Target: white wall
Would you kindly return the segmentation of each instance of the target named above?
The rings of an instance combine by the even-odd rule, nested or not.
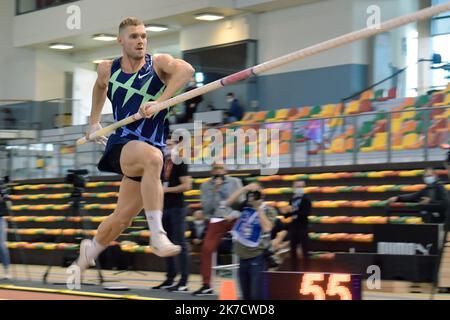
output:
[[[259,58],[261,62],[269,60],[344,34],[353,31],[352,16],[352,7],[354,0],[334,0],[332,1],[323,1],[298,7],[263,13],[258,16]],[[328,51],[285,66],[268,73],[276,73],[303,70],[352,63],[368,63],[367,58],[363,55],[357,54],[361,47],[357,44],[356,54],[353,50],[354,45],[346,45],[346,46]]]
[[[149,35],[148,42],[148,46],[147,51],[152,54],[157,53],[169,53],[176,57],[181,57],[179,36],[178,32],[166,35],[160,36],[155,36]],[[71,57],[71,61],[76,64],[85,63],[90,63],[95,60],[102,59],[106,59],[118,57],[122,54],[120,46],[115,42],[110,46],[104,47],[96,49],[82,51],[74,53]]]
[[[108,30],[112,28],[117,29],[117,23],[128,16],[135,16],[150,20],[208,8],[215,6],[225,6],[233,3],[229,0],[133,0],[125,3],[123,0],[93,0],[89,1],[78,1],[63,5],[18,16],[14,18],[14,46],[25,46],[43,42],[47,42],[70,36],[85,34],[96,33],[100,30]],[[79,6],[81,14],[81,29],[69,30],[65,24],[69,16],[66,9],[73,5]]]
[[[213,46],[240,41],[250,39],[256,39],[258,35],[257,30],[257,23],[258,23],[256,15],[251,14],[247,14],[215,22],[203,23],[185,27],[180,31],[180,49],[183,51],[205,47]]]
[[[13,20],[15,12],[15,7],[14,0],[0,1],[0,99],[33,99],[35,95],[35,74],[36,70],[35,63],[35,55],[33,50],[14,48],[12,39],[13,27]]]

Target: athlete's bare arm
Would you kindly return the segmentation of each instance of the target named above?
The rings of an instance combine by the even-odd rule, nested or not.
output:
[[[105,61],[99,64],[97,72],[98,76],[93,88],[91,113],[89,123],[89,127],[86,133],[86,140],[89,136],[92,133],[102,129],[100,122],[101,113],[107,97],[108,84],[110,76],[111,70],[112,61]],[[106,145],[107,140],[105,136],[101,136],[94,139],[95,142],[101,144]]]
[[[97,72],[98,76],[93,89],[92,100],[92,106],[90,120],[90,124],[92,125],[96,123],[100,122],[101,113],[107,97],[108,82],[110,77],[112,61],[104,61],[99,64]]]
[[[180,59],[176,59],[171,56],[167,54],[161,54],[153,56],[153,65],[156,72],[160,78],[166,86],[166,87],[162,95],[158,98],[158,102],[164,101],[169,99],[173,97],[180,89],[184,88],[189,81],[193,75],[195,71],[191,65],[185,61]],[[150,102],[141,107],[143,111],[146,106],[156,103],[154,102]]]

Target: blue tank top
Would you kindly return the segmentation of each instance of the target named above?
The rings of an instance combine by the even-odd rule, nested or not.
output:
[[[107,96],[111,102],[115,121],[119,121],[137,112],[142,104],[151,101],[157,100],[163,93],[165,86],[154,70],[151,55],[146,54],[144,66],[136,73],[128,74],[122,71],[121,66],[121,58],[115,59],[112,64]],[[114,144],[124,144],[132,140],[137,140],[146,142],[156,147],[161,149],[165,147],[165,141],[169,131],[168,113],[168,109],[164,109],[150,118],[145,118],[132,123],[117,129],[116,132],[109,137],[105,152],[106,154]]]

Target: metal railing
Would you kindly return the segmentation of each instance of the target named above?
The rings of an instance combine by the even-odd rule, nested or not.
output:
[[[279,143],[290,146],[279,157],[280,168],[293,167],[347,165],[396,162],[431,161],[439,161],[444,159],[446,151],[439,148],[439,143],[447,143],[450,138],[449,125],[449,106],[424,108],[411,108],[400,111],[382,111],[325,118],[315,118],[278,122],[257,123],[251,125],[263,128],[279,127],[283,131],[292,131],[290,139]],[[96,165],[102,154],[103,148],[97,144],[91,143],[75,147],[75,141],[84,134],[86,127],[81,125],[41,131],[36,141],[22,140],[8,141],[7,145],[0,146],[0,169],[2,175],[8,174],[14,179],[47,178],[64,177],[67,169],[88,169],[91,175],[106,175],[97,170]],[[245,164],[228,165],[230,170],[249,169],[259,169],[258,165]],[[209,164],[190,164],[190,171],[209,170]],[[329,130],[334,124],[337,130]],[[317,131],[312,130],[313,123]],[[440,119],[435,118],[440,113]]]

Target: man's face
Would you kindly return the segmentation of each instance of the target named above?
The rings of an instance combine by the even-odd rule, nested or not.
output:
[[[203,214],[203,212],[201,211],[195,211],[194,214],[194,219],[197,220],[202,220],[204,219]]]
[[[304,188],[305,186],[305,182],[303,181],[295,181],[293,184],[293,188]]]
[[[428,170],[425,170],[424,175],[424,177],[435,177],[434,171],[430,169],[426,169]]]
[[[223,168],[215,168],[211,171],[211,175],[214,176],[222,176],[226,175],[226,170]]]
[[[129,26],[124,29],[119,35],[118,42],[122,47],[125,54],[131,58],[135,60],[139,60],[145,57],[146,50],[147,46],[147,35],[144,24],[137,26]]]

